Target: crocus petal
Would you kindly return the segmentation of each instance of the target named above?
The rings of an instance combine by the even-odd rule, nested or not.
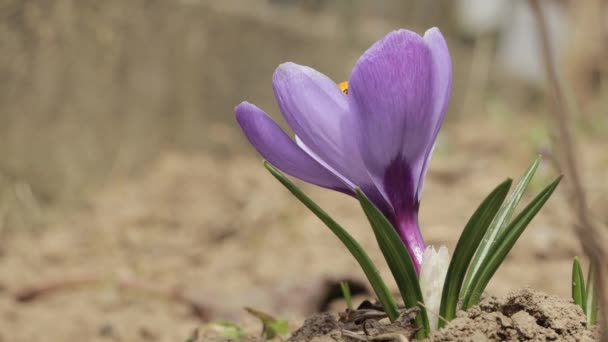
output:
[[[450,261],[450,259],[447,247],[442,246],[437,250],[432,246],[428,246],[424,252],[422,264],[419,276],[419,281],[425,306],[428,310],[429,322],[431,330],[437,330],[438,324],[443,288]]]
[[[423,166],[418,183],[417,195],[419,201],[423,188],[424,180],[434,147],[434,144],[440,129],[447,110],[451,91],[452,75],[452,67],[451,60],[447,44],[439,29],[435,28],[428,29],[423,38],[431,51],[433,70],[433,108],[429,114],[435,122],[434,134],[432,139],[432,143],[428,148]]]
[[[312,158],[339,178],[352,189],[355,189],[356,185],[337,171],[330,165],[328,164],[313,151],[296,135],[295,138],[296,143],[301,149],[312,157]]]
[[[246,136],[250,142],[263,157],[273,165],[288,174],[305,181],[323,187],[347,193],[352,194],[352,190],[331,172],[317,162],[297,145],[266,113],[254,105],[247,102],[243,102],[236,107],[236,118]]]
[[[424,183],[426,175],[427,170],[435,147],[434,143],[428,151],[427,151],[421,171],[421,172],[416,193],[417,193],[417,198],[418,202],[420,202],[423,190],[424,190]]]
[[[388,217],[392,217],[393,213],[392,207],[378,190],[368,177],[364,181],[357,184],[354,183],[336,171],[309,148],[302,141],[297,135],[295,138],[297,145],[314,159],[337,176],[352,189],[359,187],[376,206],[380,210]]]
[[[333,170],[347,179],[352,184],[361,186],[361,183],[372,183],[359,156],[357,142],[349,133],[350,121],[354,118],[349,112],[347,96],[342,92],[337,84],[326,76],[311,68],[293,63],[284,63],[278,67],[273,76],[273,87],[279,107],[289,126],[301,140],[302,144],[316,159],[320,159]]]
[[[431,52],[427,44],[418,34],[405,30],[398,30],[390,33],[365,52],[354,67],[349,83],[349,106],[357,120],[356,134],[357,134],[362,158],[371,177],[378,188],[393,206],[397,216],[412,212],[417,201],[416,191],[426,152],[435,132],[436,120],[429,114],[434,108],[432,93],[433,85],[433,68]]]

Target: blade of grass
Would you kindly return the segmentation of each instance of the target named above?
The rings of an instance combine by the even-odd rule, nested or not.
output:
[[[501,235],[497,239],[495,244],[485,260],[483,261],[482,266],[471,281],[471,285],[464,294],[462,308],[465,310],[478,303],[482,294],[490,280],[527,226],[550,197],[555,189],[558,185],[562,177],[560,176],[536,196],[509,225]]]
[[[572,272],[572,296],[574,303],[578,305],[586,312],[586,291],[584,277],[582,269],[578,257],[574,257],[573,261]]]
[[[608,295],[605,290],[608,279],[604,265],[608,257],[608,253],[601,237],[602,233],[588,204],[589,193],[586,189],[580,169],[585,167],[579,158],[580,151],[576,137],[576,126],[573,120],[580,108],[576,103],[574,94],[569,90],[564,78],[560,77],[556,61],[556,54],[549,33],[547,16],[540,0],[529,0],[532,13],[537,24],[537,31],[549,86],[548,93],[553,101],[549,111],[554,120],[548,120],[551,126],[557,128],[553,135],[552,148],[560,152],[558,169],[563,169],[569,180],[569,186],[566,190],[569,197],[569,204],[578,221],[575,230],[579,238],[583,251],[590,257],[590,263],[597,267],[598,300],[603,309],[608,306]],[[601,309],[600,313],[601,325],[605,330],[608,325],[608,310]],[[608,334],[604,333],[598,338],[603,342],[608,341]],[[604,0],[601,7],[606,8]]]
[[[271,340],[277,337],[285,336],[289,331],[288,323],[287,320],[274,318],[274,317],[264,312],[248,307],[244,307],[245,311],[251,315],[259,319],[263,326],[262,334],[265,340]]]
[[[343,228],[337,223],[324,211],[284,175],[276,168],[266,161],[264,161],[264,165],[272,175],[321,220],[341,241],[357,261],[362,269],[383,307],[390,320],[393,321],[398,317],[398,311],[397,306],[388,288],[382,279],[376,267],[358,242]]]
[[[596,272],[595,268],[592,263],[589,268],[587,281],[586,296],[585,312],[587,319],[588,325],[589,327],[596,324],[597,320],[597,311],[598,295],[596,277]]]
[[[449,266],[443,288],[440,310],[440,316],[446,320],[439,320],[439,328],[444,326],[446,321],[450,321],[455,317],[460,293],[466,271],[473,256],[486,232],[488,227],[499,210],[507,194],[512,183],[512,179],[507,179],[495,188],[484,200],[468,221],[458,241]]]
[[[341,284],[340,285],[342,293],[347,305],[348,310],[353,310],[352,298],[351,291],[349,285],[347,281],[343,281],[339,283]]]
[[[397,284],[406,308],[418,307],[420,311],[416,318],[417,325],[421,328],[417,333],[417,338],[425,338],[430,331],[427,313],[425,307],[418,303],[424,303],[418,280],[418,276],[412,260],[406,248],[395,229],[385,216],[380,211],[366,196],[360,189],[356,189],[356,194],[361,206],[365,213],[372,227],[380,248]]]
[[[532,163],[518,182],[513,191],[505,201],[496,215],[494,219],[488,228],[478,248],[467,272],[462,288],[464,292],[470,287],[470,283],[474,275],[478,271],[481,266],[483,261],[487,256],[498,235],[508,226],[514,211],[521,199],[525,191],[533,177],[541,161],[541,156],[538,156]]]

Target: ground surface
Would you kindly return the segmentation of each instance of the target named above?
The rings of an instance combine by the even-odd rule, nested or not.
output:
[[[0,341],[96,340],[135,341],[172,341],[184,339],[206,319],[227,319],[243,323],[251,332],[260,328],[241,308],[250,306],[290,320],[292,328],[296,328],[304,318],[319,309],[327,292],[326,282],[347,278],[364,281],[356,263],[330,232],[267,173],[252,150],[244,149],[242,153],[227,158],[206,154],[166,153],[146,171],[136,177],[115,180],[83,205],[48,221],[44,226],[5,234],[0,264]],[[469,122],[447,124],[431,166],[423,197],[420,223],[428,244],[446,244],[451,248],[468,217],[487,192],[506,176],[520,174],[534,155],[533,148],[524,140],[527,130],[515,132],[504,130],[500,120],[477,120],[475,134],[471,134]],[[490,284],[489,293],[499,294],[525,286],[568,297],[571,258],[580,252],[568,218],[569,208],[561,189],[532,224]],[[384,274],[388,275],[369,229],[354,200],[335,193],[305,185],[306,190],[368,249]],[[46,294],[22,303],[14,299],[31,287],[50,286]],[[537,190],[556,175],[545,162],[532,189]],[[596,158],[585,174],[591,175],[606,159]],[[585,152],[591,156],[602,146],[588,143]],[[60,291],[52,292],[53,284],[67,282]],[[602,200],[599,192],[592,192],[595,203]],[[195,304],[200,309],[197,317],[190,308]],[[235,130],[234,141],[241,139]],[[597,183],[598,190],[607,185]]]
[[[441,330],[432,333],[426,341],[440,342],[463,341],[586,341],[590,342],[595,340],[595,329],[588,329],[585,316],[580,307],[563,298],[547,295],[541,292],[529,289],[522,289],[508,294],[499,298],[491,296],[482,300],[480,304],[469,309],[466,313],[462,312]],[[386,317],[379,316],[380,312],[373,305],[366,303],[365,307],[352,311],[346,311],[337,316],[327,313],[317,314],[307,319],[302,327],[294,332],[289,342],[345,342],[368,341],[401,341],[414,340],[416,331],[414,322],[415,312],[404,310],[394,322],[390,322]]]
[[[423,33],[429,26],[439,25],[448,40],[454,65],[452,100],[425,185],[419,221],[428,244],[447,244],[451,251],[467,219],[486,194],[505,177],[518,177],[539,151],[551,153],[541,98],[526,87],[500,82],[491,65],[486,66],[491,90],[469,84],[475,64],[470,44],[460,40],[449,8],[439,12],[429,1],[405,2],[401,0],[374,2],[330,1],[306,0],[300,9],[293,1],[261,1],[252,9],[250,0],[111,1],[37,0],[6,0],[0,6],[0,76],[0,253],[0,341],[182,341],[206,321],[221,319],[239,322],[248,332],[259,334],[259,323],[242,310],[246,305],[289,320],[292,330],[331,301],[335,283],[346,278],[366,284],[354,260],[329,231],[269,175],[237,129],[231,109],[242,100],[252,101],[278,119],[279,115],[271,89],[271,74],[278,64],[289,60],[314,67],[338,81],[346,80],[355,61],[370,44],[392,29],[406,27]],[[570,208],[562,186],[535,220],[489,285],[489,293],[500,295],[526,286],[565,297],[569,295],[571,258],[581,252],[570,221]],[[582,172],[597,219],[607,223],[608,181],[605,174],[608,164],[605,110],[592,111],[580,133]],[[390,276],[356,201],[345,196],[309,186],[303,188],[353,234],[366,247],[386,278]],[[549,161],[544,161],[531,188],[535,193],[557,175]]]

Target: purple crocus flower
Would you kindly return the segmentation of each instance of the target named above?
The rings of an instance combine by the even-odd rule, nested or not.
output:
[[[418,225],[418,210],[424,179],[436,138],[445,114],[450,94],[452,74],[450,57],[446,42],[437,28],[432,28],[422,36],[407,30],[393,31],[371,46],[358,60],[351,73],[346,95],[333,80],[314,69],[292,63],[280,64],[273,76],[273,89],[280,109],[289,126],[295,134],[295,142],[261,109],[245,101],[236,107],[236,118],[250,142],[266,160],[286,173],[310,183],[352,195],[358,186],[393,224],[407,248],[419,271],[425,247]]]

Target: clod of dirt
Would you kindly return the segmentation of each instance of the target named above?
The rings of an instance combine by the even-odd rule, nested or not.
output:
[[[303,326],[294,333],[288,342],[345,342],[368,341],[408,341],[415,334],[416,330],[414,324],[415,314],[416,310],[403,310],[401,316],[394,322],[389,322],[385,313],[377,309],[377,306],[368,302],[364,302],[357,310],[342,313],[339,320],[329,313],[322,313],[314,315],[305,321]]]
[[[588,329],[585,316],[580,307],[568,300],[529,289],[523,289],[511,293],[503,297],[488,297],[466,312],[459,312],[457,318],[451,321],[444,329],[432,333],[426,342],[470,341],[597,341],[597,328]],[[389,323],[383,312],[373,307],[361,307],[356,310],[343,313],[339,320],[328,313],[317,314],[309,318],[300,329],[298,329],[288,341],[297,342],[401,341],[412,340],[416,331],[414,326],[415,310],[404,310],[399,318],[395,322]]]
[[[593,341],[597,339],[596,329],[588,329],[585,316],[580,307],[567,300],[530,289],[522,289],[500,298],[492,297],[486,298],[466,312],[462,312],[443,329],[433,333],[428,340],[433,342],[454,341],[481,341],[496,340],[519,341]]]
[[[315,338],[319,338],[325,337],[325,335],[340,328],[337,319],[329,313],[319,313],[321,314],[316,314],[305,320],[304,325],[294,333],[288,341],[291,342],[308,342]]]

